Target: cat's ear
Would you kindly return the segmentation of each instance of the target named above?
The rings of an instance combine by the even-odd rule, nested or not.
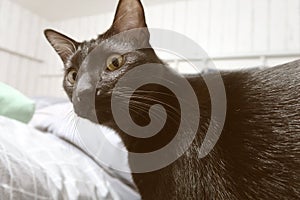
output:
[[[56,31],[49,29],[48,29],[44,31],[44,33],[47,39],[55,50],[59,55],[64,63],[68,60],[68,58],[76,52],[78,48],[79,44],[79,43],[68,37]]]
[[[113,24],[113,29],[118,33],[126,31],[133,29],[147,27],[145,17],[144,10],[140,0],[120,0],[118,5]]]

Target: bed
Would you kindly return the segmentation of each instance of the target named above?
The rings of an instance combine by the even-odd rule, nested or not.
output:
[[[72,105],[65,100],[60,99],[42,98],[35,98],[34,100],[36,109],[32,118],[28,124],[6,117],[0,115],[0,199],[20,199],[24,200],[41,199],[68,199],[72,200],[83,199],[131,199],[129,200],[141,199],[134,185],[130,174],[117,172],[111,169],[108,169],[98,163],[86,152],[76,144],[76,137],[68,132],[68,111],[72,110]],[[126,158],[120,163],[126,165]],[[115,141],[120,142],[120,140],[115,138]]]

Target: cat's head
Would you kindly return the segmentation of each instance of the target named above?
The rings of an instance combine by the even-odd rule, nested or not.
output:
[[[73,103],[75,111],[79,116],[93,120],[90,116],[93,108],[93,104],[91,96],[96,96],[101,99],[101,111],[103,115],[109,115],[110,107],[110,99],[113,88],[119,79],[128,71],[137,66],[148,63],[163,63],[158,58],[149,43],[150,37],[146,24],[144,11],[140,0],[120,0],[112,26],[105,33],[98,36],[98,38],[88,41],[78,42],[64,35],[53,30],[45,30],[45,36],[63,61],[65,72],[63,84],[65,90],[68,96]],[[94,49],[101,47],[97,62],[98,69],[91,69],[89,61],[85,62],[87,57]],[[128,34],[123,35],[116,40],[113,36],[136,29],[142,29],[136,34]],[[149,47],[142,49],[134,48],[142,45]],[[128,52],[128,48],[135,50]]]

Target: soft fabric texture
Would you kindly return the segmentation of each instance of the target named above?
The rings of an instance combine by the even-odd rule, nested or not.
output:
[[[133,200],[140,199],[139,195],[130,187],[108,173],[82,151],[69,143],[51,134],[45,134],[37,130],[19,122],[0,116],[0,199],[20,199],[24,200],[41,199],[57,200],[64,199],[73,200],[82,199],[86,200],[91,199],[99,200],[104,199],[128,199]]]
[[[83,141],[76,127],[76,123],[78,124],[79,120],[84,120],[77,117],[73,110],[73,105],[69,102],[65,102],[61,103],[57,102],[50,106],[46,106],[41,108],[42,109],[37,109],[32,119],[29,123],[29,125],[42,131],[51,133],[79,147],[83,151],[91,157],[100,165],[107,170],[110,174],[128,184],[135,190],[135,186],[132,179],[131,173],[123,172],[114,169],[106,163],[106,166],[100,161],[88,150],[90,145],[95,145]],[[105,148],[108,142],[112,144],[118,148],[123,150],[127,152],[120,137],[112,130],[102,126],[98,125],[99,128],[103,134],[100,135],[96,138],[92,138],[92,140],[99,140],[99,143],[97,143],[97,149],[105,149],[105,152],[103,160],[110,160],[118,165],[127,171],[130,171],[127,154],[122,155],[118,155],[118,152],[110,151],[109,149]],[[40,99],[36,99],[36,104],[39,108]],[[49,101],[54,102],[50,98]],[[96,124],[91,124],[92,126]],[[44,100],[41,102],[45,102]]]
[[[140,197],[136,191],[136,187],[132,179],[131,173],[127,173],[130,171],[127,154],[121,155],[116,152],[106,148],[107,143],[113,144],[114,146],[127,152],[120,137],[113,131],[105,127],[99,125],[91,124],[91,126],[98,126],[102,133],[95,138],[91,137],[93,140],[97,140],[97,148],[105,151],[101,158],[105,160],[109,160],[115,163],[127,172],[122,172],[114,169],[107,163],[103,163],[89,151],[89,145],[95,145],[83,141],[76,127],[76,124],[83,119],[77,117],[73,110],[73,106],[67,99],[66,101],[49,98],[35,98],[36,106],[40,109],[37,109],[32,119],[29,123],[29,125],[38,129],[44,132],[51,133],[73,144],[81,149],[81,151],[88,155],[112,177],[120,181],[114,185],[114,189],[119,192],[119,199],[139,199]],[[126,184],[130,192],[120,189]]]
[[[0,82],[0,115],[8,117],[19,121],[24,123],[28,123],[32,117],[34,113],[35,107],[34,102],[30,99],[28,98],[20,92],[13,88],[5,84]]]
[[[66,103],[70,101],[69,100],[65,98],[56,97],[42,96],[34,96],[36,97],[32,97],[32,99],[35,103],[35,110],[37,110],[48,107],[54,105],[62,103]]]

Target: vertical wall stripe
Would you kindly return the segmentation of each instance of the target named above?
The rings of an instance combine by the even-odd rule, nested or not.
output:
[[[253,20],[253,45],[252,43],[253,48],[253,52],[264,52],[268,51],[269,46],[268,45],[269,41],[268,36],[268,29],[269,31],[268,24],[268,1],[270,0],[254,0],[254,6],[253,4],[254,9]]]
[[[183,0],[155,3],[145,3],[146,16],[149,27],[170,29],[184,34],[199,43],[211,56],[216,55],[221,56],[241,54],[259,54],[285,52],[300,52],[300,0]],[[0,51],[0,81],[8,83],[29,95],[65,96],[61,86],[63,70],[62,62],[44,38],[43,29],[51,27],[60,31],[80,41],[95,38],[109,28],[113,20],[114,12],[100,13],[96,16],[81,17],[55,22],[49,22],[14,3],[9,0],[0,0],[0,47],[8,50],[44,61],[44,63],[40,63],[2,51]],[[224,61],[215,61],[219,68],[231,66],[233,67],[258,65],[262,62],[258,59],[239,60],[235,59]],[[268,59],[268,64],[279,64],[296,58],[295,56],[278,59]],[[51,75],[51,79],[41,75]]]

